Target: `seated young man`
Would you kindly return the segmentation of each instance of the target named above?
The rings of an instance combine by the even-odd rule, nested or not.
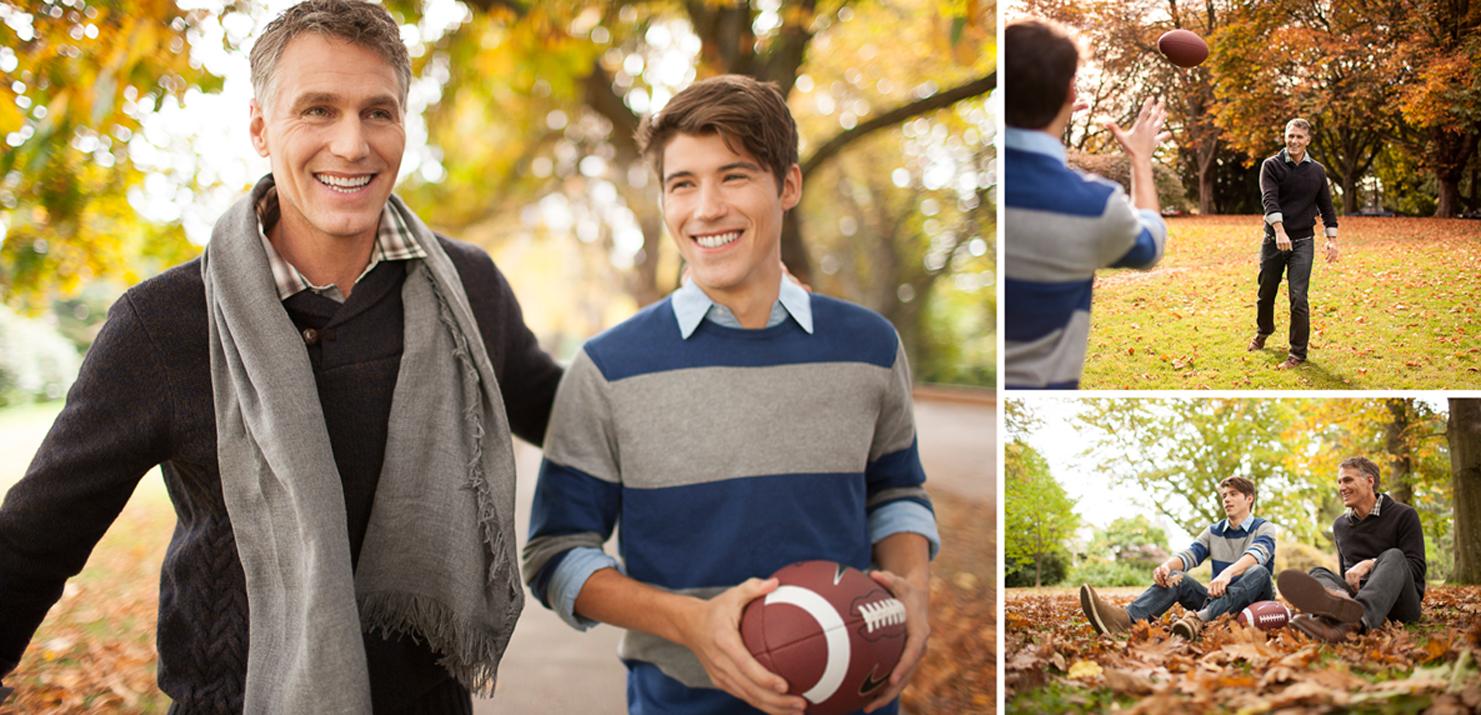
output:
[[[1237,612],[1254,602],[1274,599],[1270,570],[1276,547],[1274,526],[1265,520],[1251,515],[1257,492],[1254,483],[1243,477],[1228,477],[1220,483],[1219,490],[1227,517],[1205,529],[1191,546],[1157,567],[1153,574],[1154,584],[1126,608],[1104,601],[1090,585],[1082,585],[1080,593],[1082,608],[1088,620],[1098,633],[1117,635],[1129,630],[1132,622],[1160,617],[1176,602],[1189,611],[1172,626],[1173,633],[1190,640],[1199,637],[1204,623],[1226,613]],[[1186,574],[1206,558],[1210,558],[1215,575],[1207,588]]]
[[[553,411],[525,554],[525,577],[537,599],[580,630],[602,621],[628,629],[618,653],[629,669],[629,710],[634,713],[800,713],[806,703],[747,653],[737,629],[744,605],[778,586],[766,576],[795,561],[825,559],[868,570],[906,606],[908,635],[903,659],[868,710],[896,712],[894,701],[926,649],[929,559],[939,542],[916,446],[908,369],[898,336],[887,321],[864,308],[807,292],[784,278],[779,255],[783,214],[798,204],[801,188],[795,124],[778,89],[748,78],[729,76],[699,82],[680,93],[640,130],[639,138],[660,179],[665,224],[691,271],[692,282],[584,345],[563,379]],[[600,548],[620,523],[619,563]]]

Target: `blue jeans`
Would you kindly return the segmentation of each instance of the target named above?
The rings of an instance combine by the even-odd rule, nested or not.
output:
[[[1307,356],[1310,328],[1310,317],[1308,291],[1314,256],[1315,236],[1292,240],[1292,251],[1279,251],[1273,238],[1267,237],[1262,245],[1258,279],[1257,332],[1266,337],[1274,332],[1274,305],[1284,271],[1287,277],[1291,319],[1289,331],[1289,356],[1305,361]]]
[[[1421,615],[1421,595],[1417,589],[1405,555],[1399,548],[1391,548],[1379,555],[1372,570],[1355,594],[1343,577],[1323,567],[1311,569],[1310,574],[1326,587],[1348,594],[1364,605],[1363,624],[1369,628],[1379,628],[1389,619],[1403,623],[1417,621]]]
[[[1148,620],[1160,617],[1175,603],[1182,605],[1185,609],[1196,612],[1208,606],[1210,620],[1226,613],[1237,612],[1254,602],[1274,599],[1274,590],[1270,572],[1264,566],[1256,565],[1250,567],[1236,580],[1227,587],[1223,595],[1210,601],[1207,588],[1181,571],[1174,571],[1168,580],[1181,575],[1176,584],[1166,587],[1154,584],[1127,607],[1128,614],[1133,621]]]

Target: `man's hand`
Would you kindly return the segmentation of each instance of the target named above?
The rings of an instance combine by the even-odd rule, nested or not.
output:
[[[769,671],[751,656],[740,635],[739,624],[742,611],[749,602],[775,590],[779,582],[774,579],[763,580],[753,578],[706,601],[701,601],[686,613],[680,628],[683,635],[682,644],[694,652],[716,686],[728,693],[771,715],[793,715],[802,713],[807,702],[799,696],[785,694],[788,687],[784,679]]]
[[[925,652],[930,633],[929,616],[929,594],[914,586],[909,580],[886,571],[872,571],[869,575],[891,592],[906,608],[907,639],[904,650],[889,679],[889,684],[881,694],[864,708],[864,712],[868,713],[887,705],[898,697],[910,680]]]
[[[1287,252],[1292,250],[1292,243],[1289,237],[1283,228],[1278,226],[1275,230],[1276,244],[1279,251]]]
[[[1166,564],[1158,564],[1157,568],[1152,570],[1152,582],[1166,589],[1170,585],[1167,581],[1168,577],[1172,575],[1172,569],[1168,568]]]
[[[1361,582],[1371,571],[1376,560],[1370,559],[1356,564],[1345,573],[1345,580],[1354,593],[1360,589]]]
[[[1130,129],[1123,129],[1114,122],[1106,122],[1105,126],[1128,155],[1135,159],[1150,159],[1159,144],[1171,137],[1171,132],[1161,131],[1168,115],[1163,101],[1148,98],[1144,103],[1135,122]]]
[[[1226,572],[1222,573],[1211,581],[1208,588],[1208,592],[1211,597],[1218,598],[1222,596],[1226,591],[1228,586],[1233,578]]]
[[[1335,239],[1329,238],[1326,242],[1324,248],[1327,263],[1336,263],[1339,259],[1339,248]]]

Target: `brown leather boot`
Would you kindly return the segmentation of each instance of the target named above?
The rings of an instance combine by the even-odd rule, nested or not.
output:
[[[1299,610],[1307,613],[1324,616],[1343,623],[1359,623],[1364,615],[1364,606],[1345,593],[1327,588],[1319,580],[1300,570],[1288,569],[1280,573],[1277,579],[1278,587],[1281,595]]]
[[[1346,639],[1348,635],[1361,633],[1363,628],[1361,622],[1339,622],[1324,616],[1315,616],[1301,613],[1291,620],[1290,625],[1313,639],[1330,643],[1340,643]]]
[[[1172,625],[1171,630],[1172,634],[1183,637],[1185,639],[1191,641],[1197,639],[1201,634],[1203,622],[1196,612],[1188,612],[1180,619]]]
[[[1131,620],[1125,608],[1101,599],[1089,585],[1081,585],[1080,596],[1082,608],[1088,620],[1098,634],[1120,635],[1130,631]]]

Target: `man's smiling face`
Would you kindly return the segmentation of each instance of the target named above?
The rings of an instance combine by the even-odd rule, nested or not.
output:
[[[794,164],[779,187],[775,176],[736,141],[732,149],[719,134],[692,135],[679,133],[668,142],[663,152],[663,213],[669,233],[673,237],[697,284],[719,303],[722,295],[738,294],[757,289],[774,289],[780,284],[780,241],[783,213],[796,205],[800,197],[801,171]]]
[[[275,95],[266,109],[254,100],[250,127],[254,146],[260,155],[270,157],[282,216],[275,232],[291,241],[350,241],[374,237],[382,211],[394,185],[405,148],[405,133],[399,84],[393,67],[370,50],[343,40],[306,33],[290,42],[280,57]]]

